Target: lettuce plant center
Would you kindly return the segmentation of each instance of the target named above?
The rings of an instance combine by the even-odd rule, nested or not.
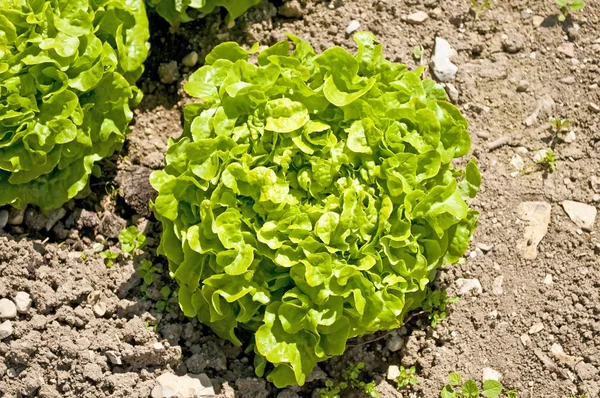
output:
[[[470,161],[463,170],[452,166],[453,159],[467,155],[470,144],[466,121],[457,108],[446,100],[444,89],[431,80],[421,80],[422,68],[410,72],[405,65],[387,61],[373,34],[362,32],[354,36],[359,51],[354,55],[336,46],[318,55],[308,43],[293,36],[257,53],[257,45],[248,51],[233,43],[220,44],[207,56],[205,65],[191,76],[184,89],[199,101],[185,107],[185,130],[182,138],[169,144],[165,169],[152,174],[151,182],[159,194],[152,208],[164,227],[159,251],[168,258],[171,275],[179,282],[179,303],[184,313],[211,327],[221,337],[255,351],[255,370],[279,387],[302,383],[318,362],[343,353],[349,338],[401,326],[406,313],[419,307],[438,267],[457,262],[466,250],[479,216],[466,202],[476,195],[481,180],[475,161]]]

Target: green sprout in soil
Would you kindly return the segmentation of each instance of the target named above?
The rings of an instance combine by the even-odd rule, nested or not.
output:
[[[423,305],[423,312],[428,314],[428,318],[431,326],[434,327],[440,323],[440,321],[447,317],[447,308],[449,304],[453,304],[459,301],[458,296],[448,297],[446,290],[430,290],[427,295]]]
[[[482,14],[491,8],[492,2],[492,0],[470,0],[471,6],[470,10],[473,16],[474,16],[474,20],[477,21]]]
[[[569,14],[576,11],[580,10],[585,7],[585,2],[582,0],[555,0],[557,4],[560,8],[560,13],[561,13],[558,17],[559,22],[564,22]]]
[[[556,138],[561,139],[562,139],[568,128],[572,126],[572,123],[567,119],[562,119],[558,117],[557,118],[551,119],[549,122],[551,126]]]
[[[423,46],[419,45],[420,46],[414,46],[412,51],[413,57],[415,60],[416,61],[421,62],[424,54],[424,50]]]
[[[549,148],[545,150],[544,155],[539,158],[540,159],[535,160],[535,164],[539,167],[548,172],[553,173],[556,169],[556,153],[551,149]]]
[[[416,371],[415,365],[407,369],[403,366],[400,366],[400,375],[396,379],[397,386],[399,389],[419,384],[418,383],[418,380],[415,375]]]
[[[126,229],[121,231],[118,238],[121,245],[121,248],[124,253],[133,253],[135,250],[144,248],[146,243],[146,237],[143,233],[139,232],[135,226],[131,226]]]
[[[376,390],[376,386],[374,381],[367,383],[358,379],[361,374],[364,367],[364,362],[361,362],[354,365],[350,365],[343,373],[343,381],[336,384],[332,380],[328,379],[325,383],[326,387],[316,390],[320,394],[320,398],[340,398],[342,392],[348,388],[360,390],[365,392],[367,396],[374,398],[378,398],[379,394]]]
[[[503,386],[500,382],[493,380],[484,380],[481,392],[477,382],[471,379],[462,382],[462,377],[459,373],[453,372],[448,375],[448,384],[444,387],[440,394],[440,398],[479,398],[481,395],[486,398],[497,398],[502,394]],[[516,397],[516,392],[510,391],[504,394],[509,397]],[[513,395],[506,395],[507,393],[511,393]]]
[[[139,275],[142,280],[142,286],[141,288],[142,294],[145,294],[147,290],[153,283],[153,282],[159,278],[159,275],[162,271],[162,266],[153,264],[150,260],[143,259],[137,271]]]
[[[107,268],[111,268],[119,257],[119,253],[115,251],[109,249],[100,253],[101,258],[105,259],[105,264]]]

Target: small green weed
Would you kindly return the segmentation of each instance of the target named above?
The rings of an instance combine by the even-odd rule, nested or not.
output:
[[[348,388],[358,389],[364,391],[369,397],[378,398],[379,394],[376,390],[376,386],[374,381],[367,383],[358,379],[361,374],[364,367],[364,362],[361,362],[350,366],[343,372],[343,381],[336,384],[330,379],[326,380],[325,387],[317,390],[321,398],[339,398],[342,391]]]
[[[430,290],[427,295],[423,305],[423,312],[428,314],[428,318],[432,327],[434,327],[447,317],[447,309],[448,305],[458,302],[459,298],[458,296],[448,297],[446,290]]]
[[[119,257],[119,253],[109,249],[100,253],[101,258],[105,259],[105,264],[107,268],[111,268]]]
[[[398,388],[403,388],[418,384],[418,380],[415,375],[416,373],[416,369],[414,365],[408,369],[400,365],[400,375],[395,380]]]
[[[444,387],[440,394],[440,398],[478,398],[482,396],[486,398],[498,398],[503,392],[503,386],[500,382],[493,380],[484,380],[481,391],[476,381],[470,379],[462,382],[462,377],[459,373],[453,372],[448,375],[448,384]],[[518,393],[514,390],[504,392],[504,396],[508,398],[516,398]]]
[[[153,264],[150,260],[143,259],[137,271],[141,278],[143,283],[141,289],[142,293],[145,294],[147,290],[152,284],[159,276],[162,271],[162,266]]]
[[[556,138],[562,139],[567,129],[572,126],[572,123],[567,119],[562,119],[558,117],[557,118],[551,119],[549,122],[553,129]]]
[[[412,52],[413,57],[415,60],[416,61],[421,62],[424,54],[424,50],[423,46],[419,45],[420,46],[414,46]]]
[[[491,8],[492,2],[492,0],[470,0],[471,6],[471,12],[474,16],[474,20],[477,21],[482,14]]]
[[[585,2],[582,0],[555,0],[557,4],[560,8],[560,14],[558,17],[559,22],[564,22],[569,14],[576,11],[580,10],[585,7]]]
[[[553,173],[556,169],[557,165],[556,164],[556,153],[551,149],[549,148],[545,150],[544,154],[534,161],[537,166],[541,168],[550,173]]]
[[[146,244],[146,237],[143,233],[139,232],[135,226],[131,226],[126,229],[121,231],[118,238],[121,245],[121,248],[124,253],[133,253],[135,250],[144,248]]]

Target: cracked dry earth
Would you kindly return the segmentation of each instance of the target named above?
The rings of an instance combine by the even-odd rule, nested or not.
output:
[[[600,249],[595,211],[600,199],[600,1],[592,0],[563,25],[557,23],[554,1],[498,0],[475,21],[469,13],[468,0],[349,0],[341,1],[293,1],[284,5],[264,2],[241,18],[233,30],[227,30],[219,14],[173,31],[154,18],[153,48],[141,86],[146,93],[124,153],[102,164],[111,180],[92,180],[93,195],[47,215],[30,208],[24,213],[0,209],[0,286],[0,397],[148,397],[164,373],[176,376],[204,374],[205,391],[224,397],[276,397],[315,396],[327,377],[338,381],[347,365],[365,361],[364,380],[375,380],[381,397],[437,397],[452,370],[481,381],[484,371],[501,378],[503,384],[526,398],[600,397]],[[164,260],[154,256],[160,230],[146,204],[155,195],[146,182],[150,170],[161,167],[168,140],[181,133],[181,110],[186,101],[181,85],[215,44],[226,40],[271,45],[289,31],[310,41],[318,51],[333,45],[356,49],[345,29],[358,25],[361,30],[372,30],[385,45],[387,56],[412,68],[430,61],[436,36],[446,39],[458,54],[452,59],[459,71],[446,87],[451,99],[469,119],[473,154],[482,169],[483,188],[472,204],[481,212],[480,225],[463,265],[441,270],[436,285],[460,296],[446,320],[434,328],[426,326],[426,319],[416,317],[407,326],[368,344],[378,336],[367,336],[349,347],[345,355],[320,364],[304,387],[279,390],[253,374],[252,359],[196,322],[185,318],[171,302],[168,311],[159,311],[160,289],[171,284],[166,274],[156,280],[143,295],[137,270],[145,259],[159,266]],[[148,250],[123,257],[111,268],[107,268],[98,253],[115,243],[119,230],[134,224],[148,236]],[[400,392],[386,375],[399,366],[416,366],[419,384]],[[553,145],[557,156],[556,172],[548,173],[535,166],[536,152]],[[551,143],[550,117],[569,119],[573,124],[563,139]],[[192,50],[200,54],[197,65],[181,62]],[[413,47],[424,46],[423,60],[414,61]],[[346,396],[360,396],[360,392],[347,390]]]

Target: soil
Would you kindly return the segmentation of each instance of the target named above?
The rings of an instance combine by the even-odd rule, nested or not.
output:
[[[469,11],[470,1],[442,0],[346,0],[329,2],[300,1],[297,9],[282,11],[282,2],[264,2],[238,20],[234,29],[227,30],[222,13],[173,29],[153,16],[152,52],[140,85],[145,94],[123,153],[101,163],[106,177],[92,181],[92,196],[71,202],[60,211],[42,214],[29,208],[22,221],[17,214],[0,234],[0,298],[14,299],[18,291],[29,293],[34,304],[11,320],[12,334],[0,341],[0,397],[148,397],[158,376],[168,371],[178,374],[206,372],[221,397],[315,396],[326,378],[339,380],[345,367],[364,361],[363,380],[376,380],[381,397],[437,397],[451,371],[481,381],[485,367],[502,374],[502,383],[525,398],[582,396],[600,397],[600,243],[596,234],[597,223],[588,231],[579,228],[564,211],[562,202],[569,199],[598,207],[600,186],[591,180],[600,174],[600,0],[587,0],[586,8],[559,25],[554,1],[504,0],[475,18]],[[470,122],[472,153],[482,169],[483,189],[471,204],[482,213],[479,226],[464,264],[442,270],[435,285],[456,294],[465,279],[478,281],[483,289],[467,292],[452,306],[447,319],[435,327],[427,326],[427,318],[415,317],[401,330],[355,340],[343,356],[322,363],[305,386],[281,391],[254,375],[251,357],[215,336],[196,321],[184,318],[172,297],[165,312],[158,309],[163,286],[174,288],[166,272],[141,294],[142,281],[137,270],[145,259],[165,268],[164,260],[155,253],[161,230],[145,203],[155,195],[146,178],[152,169],[161,168],[168,141],[182,133],[182,107],[187,101],[181,85],[215,44],[232,39],[246,46],[256,41],[269,46],[289,32],[308,40],[320,51],[332,45],[356,48],[346,28],[353,19],[359,21],[361,30],[371,30],[385,46],[385,55],[412,68],[429,63],[436,35],[445,38],[459,52],[454,62],[460,69],[448,92]],[[128,225],[135,225],[148,236],[147,249],[121,257],[108,269],[99,252],[115,245],[118,232]],[[551,210],[548,229],[533,225],[541,238],[535,259],[524,259],[522,246],[536,243],[523,238],[529,225],[519,206],[526,202],[545,202]],[[389,366],[416,366],[419,384],[399,392],[386,376]],[[557,116],[572,121],[575,141],[554,140],[547,119]],[[535,151],[553,146],[557,156],[556,171],[549,174],[534,164]],[[160,63],[179,62],[173,84],[163,84],[159,75]],[[407,16],[418,11],[427,11],[429,18],[416,26],[408,22]],[[200,62],[191,69],[180,62],[192,50],[199,54]],[[423,60],[413,59],[413,47],[423,46]],[[527,167],[524,173],[514,169],[520,158]],[[344,395],[360,396],[359,392],[347,390]],[[557,344],[567,355],[557,355]]]

